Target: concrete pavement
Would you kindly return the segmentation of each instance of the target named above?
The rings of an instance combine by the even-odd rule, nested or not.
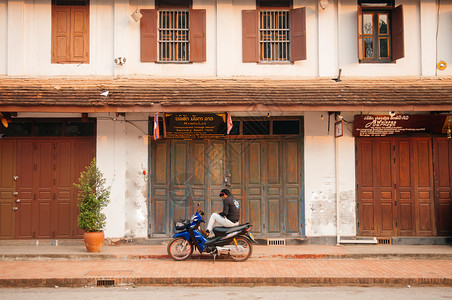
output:
[[[47,245],[36,246],[23,244],[0,246],[0,287],[76,286],[115,285],[162,285],[171,284],[194,285],[328,285],[409,285],[416,286],[431,285],[452,286],[452,246],[436,245],[427,246],[389,245],[355,245],[337,246],[315,245],[291,246],[255,246],[252,256],[247,262],[237,263],[224,259],[218,259],[214,262],[210,255],[195,253],[192,259],[181,262],[170,260],[166,253],[166,245],[163,241],[160,245],[134,245],[104,246],[100,253],[88,253],[81,243],[63,246]]]

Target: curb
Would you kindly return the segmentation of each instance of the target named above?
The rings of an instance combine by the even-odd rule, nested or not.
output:
[[[393,254],[395,253],[383,254],[378,254],[293,254],[257,255],[255,254],[249,259],[254,260],[295,260],[318,259],[413,259],[436,260],[452,260],[452,254],[425,254],[405,253]],[[2,254],[0,257],[0,261],[49,261],[53,260],[64,261],[76,261],[99,260],[154,260],[171,259],[167,254],[151,254],[135,255],[125,254],[121,255],[109,254]],[[197,254],[192,257],[192,259],[212,259],[211,255],[203,254],[201,255]],[[222,260],[222,256],[216,258]]]
[[[257,285],[276,286],[280,285],[335,286],[361,286],[365,285],[380,286],[452,286],[452,278],[381,278],[363,277],[359,278],[347,277],[241,277],[196,278],[188,277],[163,277],[159,278],[151,277],[136,277],[134,278],[58,278],[36,279],[0,279],[0,288],[5,288],[10,287],[14,288],[49,287],[83,287],[104,286],[106,285],[98,283],[112,282],[106,286],[112,286],[130,285],[134,286],[165,285],[174,285],[193,286],[200,285],[204,286],[209,285],[215,286],[220,285],[253,286]]]

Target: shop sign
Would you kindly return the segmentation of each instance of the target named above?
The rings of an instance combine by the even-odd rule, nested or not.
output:
[[[392,116],[386,115],[387,116],[369,115],[355,115],[354,124],[353,137],[381,137],[397,135],[421,134],[419,133],[428,134],[442,134],[443,125],[446,119],[447,115],[396,115]]]
[[[226,134],[226,113],[209,114],[203,113],[167,113],[165,116],[166,133],[165,137],[175,139],[213,139],[224,138]]]

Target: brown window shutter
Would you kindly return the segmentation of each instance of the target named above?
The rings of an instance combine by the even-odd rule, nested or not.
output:
[[[258,16],[256,10],[242,10],[242,48],[243,62],[259,62],[258,47]]]
[[[52,56],[51,63],[61,63],[66,62],[70,60],[70,56],[71,22],[71,18],[70,7],[64,6],[53,6],[52,13]]]
[[[290,17],[290,29],[291,51],[292,51],[291,60],[292,61],[306,60],[306,55],[307,57],[306,50],[306,9],[304,6],[303,8],[291,9],[289,19]]]
[[[150,9],[143,9],[139,11],[142,13],[142,17],[140,20],[140,42],[141,62],[157,62],[157,14],[156,10]]]
[[[89,63],[89,6],[83,6],[79,7],[71,7],[71,61],[78,62]]]
[[[190,62],[206,62],[206,9],[201,10],[190,10]]]
[[[358,57],[360,61],[363,60],[364,56],[363,41],[363,15],[361,6],[358,5]]]
[[[404,57],[404,32],[403,9],[403,5],[399,5],[399,6],[392,10],[392,60],[394,61]]]

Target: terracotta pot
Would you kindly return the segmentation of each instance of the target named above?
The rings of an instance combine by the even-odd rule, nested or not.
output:
[[[102,231],[100,232],[85,232],[84,235],[84,242],[86,247],[89,252],[99,252],[102,246],[104,239],[104,232]]]

